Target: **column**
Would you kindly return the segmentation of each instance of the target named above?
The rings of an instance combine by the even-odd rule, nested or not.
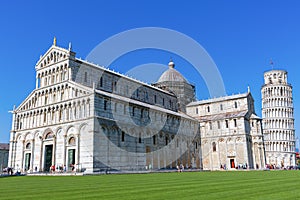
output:
[[[16,126],[15,122],[16,123],[15,121],[16,113],[15,111],[12,111],[13,114],[12,119],[12,125],[11,130],[14,131]]]
[[[40,156],[39,170],[40,172],[44,171],[43,161],[44,159],[43,144],[44,146],[43,142],[43,138],[41,136],[39,137],[41,141],[40,140],[41,144],[40,151],[40,155],[39,158]]]
[[[67,160],[66,155],[66,150],[67,152],[66,143],[67,135],[63,135],[63,139],[64,137],[63,142],[63,153],[64,151],[63,156],[63,165],[67,165],[67,163],[66,158]]]
[[[80,150],[80,146],[79,148],[80,142],[80,135],[79,133],[75,136],[77,136],[76,139],[76,151],[75,166],[77,163],[76,171],[79,172],[80,172],[81,168],[80,157],[79,158]]]
[[[252,143],[252,149],[251,147],[253,154],[252,152],[253,158],[252,157],[254,164],[253,163],[253,168],[256,169],[256,164],[259,164],[257,163],[256,162],[256,155],[257,157],[256,152],[255,149],[256,151],[255,144]],[[258,152],[257,153],[259,153],[259,148],[257,143],[257,150]]]
[[[39,85],[39,79],[40,81],[39,76],[37,76],[36,79],[36,89],[38,89]]]
[[[13,165],[14,161],[13,157],[14,151],[13,153],[13,148],[15,144],[14,139],[15,132],[11,132],[11,134],[13,134],[11,141],[10,139],[9,151],[8,166],[9,167],[14,167],[14,163]]]
[[[21,157],[21,161],[20,166],[19,166],[22,171],[24,171],[25,168],[24,163],[24,146],[25,140],[22,140],[22,144],[21,153],[22,153]]]
[[[52,165],[56,165],[56,135],[54,135],[53,138],[53,146],[52,161]]]
[[[30,168],[30,172],[32,173],[34,168],[33,164],[34,164],[33,160],[34,162],[34,155],[35,141],[33,138],[31,141],[31,146],[32,144],[31,149],[31,153]]]

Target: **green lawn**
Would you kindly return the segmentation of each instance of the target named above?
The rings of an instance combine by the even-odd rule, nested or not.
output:
[[[162,199],[235,199],[300,199],[300,171],[236,171],[226,172],[197,172],[136,174],[84,176],[30,176],[8,177],[0,178],[0,199],[84,199]]]

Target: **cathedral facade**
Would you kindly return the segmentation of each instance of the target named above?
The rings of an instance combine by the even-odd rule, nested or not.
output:
[[[265,167],[265,148],[261,120],[255,113],[253,99],[250,91],[244,94],[235,95],[199,101],[195,98],[195,86],[191,84],[174,68],[175,64],[171,60],[168,70],[164,72],[156,83],[150,85],[102,67],[77,58],[71,48],[67,49],[58,47],[55,41],[47,52],[40,58],[35,67],[36,71],[36,87],[20,105],[13,110],[12,130],[10,134],[9,167],[20,168],[25,172],[48,172],[53,165],[55,169],[64,168],[68,171],[73,170],[90,173],[112,170],[130,171],[144,170],[171,169],[181,165],[189,168],[210,170],[246,168],[261,169]]]

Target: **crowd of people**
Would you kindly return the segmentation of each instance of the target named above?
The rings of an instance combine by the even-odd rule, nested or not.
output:
[[[21,175],[21,169],[18,165],[15,169],[11,167],[7,167],[2,170],[3,175]],[[49,173],[66,173],[68,169],[67,169],[66,165],[56,165],[58,166],[52,165],[49,169]],[[33,171],[29,170],[24,170],[27,171],[29,173],[38,173],[38,169],[37,166],[35,166]],[[70,164],[71,173],[76,171],[76,165],[74,164]]]
[[[298,170],[300,169],[300,165],[296,166],[286,166],[271,164],[267,164],[266,167],[266,169],[272,170],[270,169],[275,169],[280,170],[278,169],[287,170]]]
[[[56,173],[56,172],[60,173],[67,172],[67,168],[66,165],[61,165],[57,166],[54,165],[50,166],[49,172],[52,173]],[[72,170],[73,172],[73,168],[72,166]]]
[[[7,175],[21,175],[21,170],[19,166],[18,165],[15,172],[14,169],[10,167],[7,167],[3,169],[3,173],[7,173]]]

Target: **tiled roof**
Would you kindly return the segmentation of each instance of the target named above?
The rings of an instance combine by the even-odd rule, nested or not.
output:
[[[157,82],[159,83],[164,82],[187,82],[185,78],[176,70],[172,68],[169,69],[162,74]]]
[[[210,121],[222,120],[226,119],[242,117],[246,117],[246,116],[248,112],[249,111],[244,110],[244,111],[235,112],[219,114],[206,116],[200,116],[196,118],[201,122]]]
[[[203,100],[192,102],[186,106],[192,106],[204,104],[211,103],[219,102],[229,100],[241,98],[243,98],[247,97],[250,93],[245,93],[241,94],[236,94],[234,95],[221,97],[209,99]]]
[[[194,118],[182,112],[178,112],[170,110],[154,105],[149,104],[139,101],[126,97],[116,94],[107,92],[100,90],[96,90],[95,89],[96,93],[100,94],[124,101],[125,102],[131,103],[145,107],[162,112],[162,113],[171,114],[179,117],[183,117],[187,119],[189,119],[193,121],[197,121]]]

